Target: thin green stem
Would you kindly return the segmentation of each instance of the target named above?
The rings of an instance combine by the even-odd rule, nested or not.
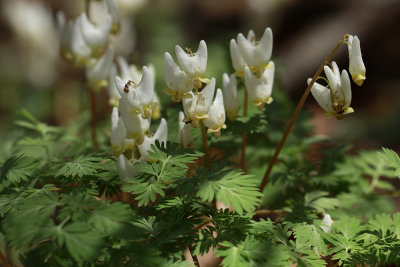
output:
[[[204,167],[210,169],[211,171],[211,163],[209,150],[207,138],[207,135],[204,124],[202,120],[200,120],[200,125],[202,134],[202,138],[204,150],[205,155],[204,156]]]
[[[243,132],[242,135],[241,155],[240,158],[240,168],[245,171],[245,155],[247,140],[247,133]],[[247,116],[248,102],[248,94],[246,86],[245,85],[244,92],[244,103],[243,116],[245,117]]]
[[[276,162],[280,152],[287,138],[287,137],[291,130],[306,100],[306,99],[310,92],[312,87],[319,76],[323,70],[324,66],[329,63],[329,62],[333,56],[339,48],[346,40],[347,40],[348,36],[347,33],[344,37],[331,52],[327,58],[323,62],[320,66],[303,94],[302,98],[300,100],[290,121],[287,126],[287,127],[277,148],[276,149],[274,154],[270,162],[266,171],[259,189],[262,193],[268,181],[269,176],[271,172],[272,168]]]
[[[91,117],[90,122],[91,132],[92,142],[93,148],[97,149],[96,132],[97,119],[96,112],[96,95],[95,91],[89,88],[90,94],[90,105]]]

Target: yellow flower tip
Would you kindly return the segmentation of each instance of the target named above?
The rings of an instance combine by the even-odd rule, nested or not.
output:
[[[123,153],[124,149],[124,147],[113,145],[112,146],[113,154],[117,157],[121,154]]]
[[[209,115],[207,114],[198,114],[200,115],[196,115],[195,118],[197,118],[199,120],[204,120],[209,118]]]
[[[234,75],[241,78],[243,81],[244,79],[244,71],[242,70],[243,71],[238,71],[234,72]]]
[[[357,75],[352,75],[353,82],[357,85],[360,86],[364,83],[364,81],[366,78],[365,74],[359,74]]]
[[[347,107],[342,114],[344,115],[352,113],[354,113],[354,109],[351,107]]]
[[[271,104],[273,102],[273,98],[271,97],[267,97],[266,101],[264,101],[268,104]]]
[[[157,120],[155,119],[159,119],[161,116],[160,108],[158,104],[153,110],[152,115],[152,119]]]
[[[264,65],[264,69],[269,69],[274,67],[274,65],[269,62],[267,63],[269,64]]]
[[[202,81],[201,83],[200,79],[196,78],[197,79],[194,79],[193,83],[193,87],[196,89],[200,89],[202,86]]]
[[[346,107],[342,113],[338,113],[335,111],[330,111],[326,113],[326,116],[329,117],[333,117],[338,120],[342,120],[344,119],[344,115],[346,115],[354,112],[354,109],[351,107],[347,107],[347,109]]]
[[[119,108],[119,99],[117,98],[112,98],[114,97],[110,98],[108,102],[109,102],[109,105],[114,106],[118,108]]]
[[[120,29],[120,25],[121,27],[120,23],[115,23],[112,25],[111,32],[112,34],[116,34],[119,33]]]
[[[136,146],[135,143],[136,142],[126,142],[125,147],[125,149],[131,151],[135,151]]]
[[[88,83],[88,87],[92,90],[97,93],[98,92],[103,88],[108,86],[108,81],[103,79],[104,80],[99,80],[90,82]]]
[[[226,110],[226,113],[229,120],[233,122],[234,120],[235,122],[238,112],[238,110]]]
[[[206,78],[199,77],[198,80],[205,84],[209,84],[210,83],[210,79]]]

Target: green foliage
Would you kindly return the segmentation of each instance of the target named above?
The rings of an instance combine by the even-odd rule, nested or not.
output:
[[[309,129],[307,114],[300,118],[299,125],[289,138],[287,146],[283,149],[264,194],[259,193],[259,187],[266,166],[282,133],[282,119],[293,109],[287,102],[282,108],[274,111],[277,117],[251,109],[251,117],[229,124],[227,135],[218,140],[211,137],[211,149],[217,151],[211,169],[201,167],[202,153],[192,149],[179,148],[177,144],[169,142],[163,147],[157,142],[149,153],[153,161],[135,163],[134,167],[139,174],[123,181],[119,180],[116,161],[109,153],[108,125],[99,128],[99,147],[96,151],[90,147],[89,134],[84,120],[61,129],[40,122],[27,112],[23,112],[17,125],[25,129],[24,134],[18,135],[2,147],[7,147],[7,153],[0,156],[0,251],[13,265],[44,266],[194,266],[183,256],[188,247],[193,248],[192,255],[203,255],[212,250],[220,257],[222,266],[319,266],[330,264],[350,266],[360,265],[379,266],[400,264],[400,215],[396,213],[390,216],[393,210],[389,199],[378,194],[399,196],[393,178],[399,177],[400,158],[393,150],[363,151],[356,155],[346,155],[347,147],[330,148],[324,151],[324,156],[319,161],[310,161],[303,153],[314,143],[324,138],[306,136]],[[237,169],[235,160],[240,144],[237,134],[244,128],[254,138],[249,140],[248,153],[249,166],[247,172]],[[323,231],[321,218],[326,214],[332,215],[333,223],[328,232]],[[227,209],[216,208],[223,204]]]

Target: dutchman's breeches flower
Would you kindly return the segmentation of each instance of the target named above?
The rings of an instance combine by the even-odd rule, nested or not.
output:
[[[166,120],[163,117],[157,130],[153,136],[151,137],[147,137],[147,135],[144,139],[144,142],[138,146],[139,151],[141,156],[140,161],[150,161],[154,160],[150,157],[149,151],[152,151],[151,145],[155,145],[155,141],[157,140],[162,144],[166,145],[168,134],[168,128]]]
[[[314,84],[311,90],[311,92],[318,103],[327,113],[327,116],[332,116],[338,119],[343,119],[345,115],[354,112],[353,108],[350,107],[351,99],[351,85],[350,80],[348,74],[346,70],[342,70],[341,75],[336,62],[332,62],[332,70],[329,66],[325,66],[324,69],[326,75],[329,82],[328,86],[324,86],[316,82]],[[311,82],[311,78],[307,80],[308,84]]]
[[[190,93],[192,97],[182,99],[183,106],[186,117],[186,122],[191,122],[193,127],[197,128],[200,120],[208,119],[208,113],[212,100],[215,90],[215,82],[216,84],[215,78],[211,78],[210,83],[205,86],[197,95],[191,92]]]
[[[247,91],[249,96],[249,100],[258,107],[259,110],[263,109],[265,104],[270,104],[273,100],[271,96],[273,86],[275,69],[274,62],[270,61],[267,66],[258,78],[257,73],[252,72],[249,67],[245,66],[245,83]]]
[[[111,142],[111,146],[114,153],[117,156],[124,152],[125,148],[126,129],[122,119],[121,120],[119,116],[117,107],[114,107],[112,111],[111,120],[111,137],[110,135]]]
[[[133,166],[132,162],[127,159],[122,153],[117,159],[117,163],[118,173],[119,177],[122,181],[128,179],[133,178],[141,173],[140,171]]]
[[[330,215],[329,214],[325,214],[323,219],[322,221],[322,225],[320,226],[322,230],[326,233],[329,233],[331,230],[333,223],[333,221]]]
[[[207,53],[207,48],[206,44],[203,39],[199,44],[198,50],[194,54],[189,48],[188,51],[190,53],[186,53],[179,45],[176,45],[175,50],[178,61],[182,69],[193,81],[194,88],[199,89],[202,87],[202,83],[208,83],[208,79],[202,77],[206,70],[208,54]]]
[[[273,38],[272,31],[269,27],[266,28],[262,37],[259,41],[255,41],[254,34],[255,33],[249,32],[249,37],[254,40],[249,40],[244,37],[240,32],[237,37],[238,47],[240,54],[243,58],[245,62],[248,65],[252,67],[261,68],[267,63],[268,63],[271,57],[273,45]]]
[[[98,28],[93,24],[89,20],[85,12],[81,14],[80,20],[82,35],[85,41],[88,45],[96,50],[105,47],[108,42],[109,36],[112,26],[112,17],[110,14],[106,14],[106,17],[102,24]]]
[[[191,95],[187,94],[194,88],[193,81],[180,67],[176,65],[171,55],[167,51],[164,55],[164,74],[166,83],[168,88],[165,89],[165,93],[172,96],[172,100],[176,102],[180,102],[182,97],[188,97]]]
[[[226,129],[225,121],[225,117],[224,102],[223,95],[221,89],[217,89],[217,91],[215,99],[211,105],[209,109],[208,116],[208,118],[204,120],[204,124],[208,129],[207,133],[213,133],[215,137],[219,137],[220,135],[221,129]]]
[[[359,38],[356,36],[352,36],[350,35],[347,40],[348,42],[349,64],[349,71],[352,77],[353,82],[359,86],[361,86],[366,78],[366,69],[362,59],[360,44]]]
[[[192,137],[191,126],[191,124],[189,123],[185,123],[185,116],[183,112],[179,112],[179,131],[178,135],[179,139],[179,143],[180,147],[189,148],[193,148],[194,146],[194,141]]]
[[[108,76],[111,70],[113,63],[112,63],[114,56],[114,48],[110,45],[107,50],[105,54],[94,63],[94,65],[86,67],[86,76],[88,83],[89,87],[97,93],[102,87],[107,87],[108,83]]]
[[[223,75],[223,101],[225,109],[227,116],[230,121],[235,121],[236,118],[238,113],[239,107],[239,103],[237,95],[237,83],[236,78],[234,74],[229,75],[225,73]]]

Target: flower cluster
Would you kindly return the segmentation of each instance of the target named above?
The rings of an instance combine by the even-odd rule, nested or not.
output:
[[[208,128],[208,133],[213,133],[217,138],[220,134],[221,130],[226,128],[225,121],[224,99],[221,89],[217,89],[217,92],[213,102],[216,82],[214,77],[210,79],[203,77],[206,70],[208,53],[205,41],[200,41],[198,49],[195,53],[189,48],[186,53],[178,44],[175,48],[176,56],[180,66],[177,65],[170,54],[167,51],[164,56],[164,66],[165,80],[167,87],[164,92],[172,96],[172,100],[176,102],[182,101],[185,118],[180,114],[180,131],[179,135],[180,139],[180,144],[186,147],[192,145],[191,134],[190,128],[181,124],[183,123],[197,128],[201,122]]]
[[[327,79],[320,77],[326,81],[327,85],[325,86],[315,82],[311,88],[311,92],[319,105],[326,111],[327,116],[334,117],[339,120],[343,119],[345,114],[353,113],[354,109],[350,105],[352,96],[351,93],[351,84],[349,76],[346,70],[340,71],[338,65],[333,61],[330,66],[325,66],[324,69]],[[353,82],[359,86],[360,86],[364,83],[366,70],[361,55],[360,43],[358,37],[349,35],[345,37],[347,41],[349,56],[349,69]],[[310,84],[312,78],[308,78],[307,83]]]

